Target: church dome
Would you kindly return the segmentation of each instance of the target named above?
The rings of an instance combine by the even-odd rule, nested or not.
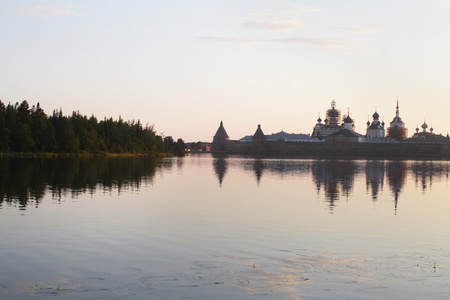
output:
[[[346,118],[344,118],[344,123],[352,123],[353,121],[349,115],[348,114]]]
[[[327,112],[327,115],[331,118],[339,118],[340,113],[339,112],[339,111],[334,108],[331,109],[330,108]]]
[[[424,129],[428,128],[428,125],[424,122],[421,127]]]
[[[379,119],[379,115],[376,111],[373,115],[374,120],[375,119]]]
[[[331,109],[328,109],[327,112],[327,116],[330,118],[339,118],[340,116],[340,111],[335,108],[336,107],[336,103],[335,100],[332,100],[331,105]]]

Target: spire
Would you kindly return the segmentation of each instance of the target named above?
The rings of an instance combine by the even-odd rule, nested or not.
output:
[[[396,113],[396,117],[399,117],[399,110],[398,97],[397,98]]]

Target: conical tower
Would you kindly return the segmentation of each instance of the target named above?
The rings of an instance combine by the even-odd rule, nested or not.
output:
[[[259,123],[256,131],[252,138],[252,140],[251,151],[254,153],[260,153],[267,152],[268,148],[267,144],[267,140],[261,128],[261,124],[260,126]]]
[[[230,141],[229,140],[229,137],[223,125],[223,123],[221,120],[219,128],[217,129],[216,133],[213,138],[213,141],[211,147],[211,151],[220,152],[226,151],[225,150],[226,142]]]

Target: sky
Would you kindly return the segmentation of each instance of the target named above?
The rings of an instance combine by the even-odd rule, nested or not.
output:
[[[365,135],[367,122],[376,110],[387,124],[394,118],[397,99],[400,107],[400,114],[411,136],[424,121],[438,133],[446,135],[450,128],[450,21],[450,0],[379,0],[375,1],[357,0],[335,1],[327,0],[284,1],[261,0],[217,1],[153,0],[109,1],[103,0],[76,0],[22,1],[0,0],[0,100],[7,104],[27,100],[30,106],[39,103],[48,115],[60,107],[66,116],[77,110],[83,115],[126,120],[139,120],[144,124],[152,125],[158,134],[186,141],[211,141],[221,121],[231,139],[238,139],[255,132],[259,123],[265,135],[283,130],[290,133],[311,133],[319,115],[323,120],[333,98],[343,114],[349,113],[355,121],[356,131]]]

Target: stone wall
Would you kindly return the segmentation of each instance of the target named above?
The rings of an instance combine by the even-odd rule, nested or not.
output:
[[[433,157],[450,156],[450,145],[427,143],[357,143],[335,142],[299,142],[267,141],[267,151],[261,151],[261,148],[257,148],[253,143],[242,143],[238,141],[229,141],[225,143],[225,149],[224,153],[245,154],[258,154],[281,155],[305,155],[309,156],[313,155],[334,156],[366,156],[419,157]]]

